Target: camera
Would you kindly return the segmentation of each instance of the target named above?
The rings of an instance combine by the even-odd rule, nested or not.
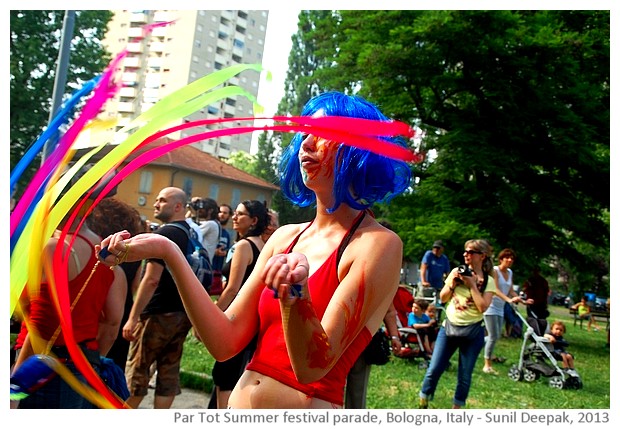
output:
[[[472,276],[472,272],[467,265],[459,265],[457,268],[457,273],[463,276],[467,276],[468,277]]]
[[[186,205],[194,210],[204,209],[205,208],[205,204],[204,200],[200,199],[192,201],[191,200],[188,204]]]

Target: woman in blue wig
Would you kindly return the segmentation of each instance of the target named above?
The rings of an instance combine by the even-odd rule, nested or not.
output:
[[[100,258],[108,265],[114,265],[116,254],[129,261],[151,258],[163,258],[173,273],[190,319],[210,353],[218,360],[225,360],[236,354],[258,333],[257,350],[229,398],[231,408],[341,408],[343,404],[345,381],[351,367],[380,325],[398,287],[402,256],[402,242],[396,234],[378,223],[369,210],[374,203],[387,201],[409,188],[411,180],[411,168],[405,163],[318,136],[322,130],[316,129],[316,135],[297,133],[283,155],[280,168],[281,190],[292,202],[301,206],[316,205],[316,216],[311,222],[285,225],[276,230],[261,252],[254,270],[231,305],[224,312],[218,308],[195,278],[182,253],[163,236],[147,234],[131,237],[126,231],[115,234],[103,240]],[[389,120],[373,104],[359,97],[331,91],[317,96],[307,103],[301,115],[314,117],[325,116],[362,118],[380,121]],[[396,138],[385,139],[387,143],[405,145]]]

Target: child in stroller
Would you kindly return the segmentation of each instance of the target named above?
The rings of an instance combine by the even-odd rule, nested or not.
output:
[[[416,330],[423,342],[424,348],[427,354],[432,354],[432,347],[430,343],[430,337],[437,324],[436,321],[431,319],[427,312],[430,303],[427,300],[418,298],[419,299],[415,299],[411,307],[411,311],[408,315],[408,322],[407,326]]]
[[[549,333],[544,334],[545,338],[549,339],[554,349],[552,353],[556,359],[563,361],[563,369],[567,372],[576,373],[574,366],[574,357],[564,349],[569,345],[563,336],[566,330],[564,323],[560,321],[554,321],[551,326]]]
[[[393,301],[394,307],[397,312],[397,325],[402,346],[400,350],[394,352],[394,355],[401,358],[412,359],[421,358],[424,360],[418,364],[422,369],[427,367],[429,355],[419,332],[414,328],[408,327],[408,313],[412,308],[414,301],[414,294],[407,286],[401,285],[398,289]]]
[[[549,386],[560,389],[568,388],[581,389],[583,385],[579,375],[572,367],[564,370],[558,366],[558,360],[563,361],[563,357],[556,352],[554,342],[545,336],[547,321],[543,319],[538,319],[531,317],[525,318],[515,309],[516,315],[522,319],[524,328],[524,338],[518,364],[513,365],[507,374],[513,381],[522,381],[533,382],[542,376],[549,377]],[[568,346],[561,336],[561,341],[555,341],[560,348]]]

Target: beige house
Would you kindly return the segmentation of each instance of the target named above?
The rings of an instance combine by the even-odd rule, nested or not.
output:
[[[254,200],[265,201],[268,207],[271,207],[273,195],[280,188],[223,162],[212,156],[190,145],[186,145],[173,150],[150,162],[132,173],[119,184],[116,197],[136,208],[145,219],[157,222],[153,217],[153,205],[160,190],[170,186],[181,188],[191,197],[210,197],[220,204],[225,203],[235,208],[242,200]],[[161,138],[129,155],[119,169],[146,151],[165,145],[173,141],[167,138]],[[114,146],[105,149],[111,150]]]

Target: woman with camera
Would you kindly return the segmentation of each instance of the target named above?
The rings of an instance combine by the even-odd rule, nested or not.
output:
[[[428,408],[428,401],[432,399],[441,376],[448,367],[453,354],[458,350],[459,354],[456,390],[453,399],[453,408],[464,407],[469,393],[473,371],[478,356],[484,345],[483,313],[487,310],[496,291],[496,285],[493,275],[492,248],[486,240],[476,239],[465,242],[464,260],[465,264],[453,269],[447,278],[439,295],[441,301],[445,306],[446,319],[438,334],[431,360],[424,378],[420,394],[420,408]]]

